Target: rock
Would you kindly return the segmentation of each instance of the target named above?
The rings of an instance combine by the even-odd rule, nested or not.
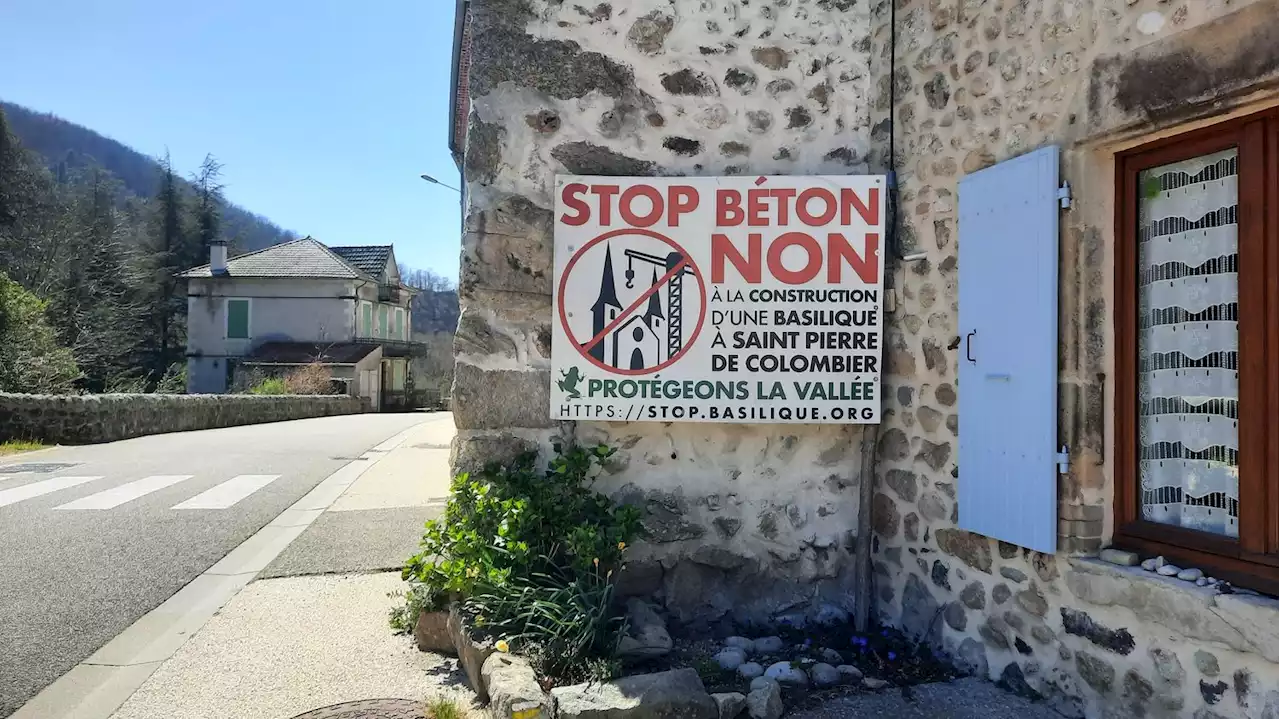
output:
[[[752,49],[751,55],[754,61],[772,70],[780,70],[786,68],[790,62],[790,53],[779,47],[774,46],[772,47],[762,47]]]
[[[474,636],[470,628],[470,620],[456,605],[450,609],[448,620],[448,630],[453,642],[461,666],[472,688],[483,701],[487,701],[489,697],[485,687],[482,672],[484,663],[495,650],[493,642],[487,639],[481,639]]]
[[[759,676],[751,680],[749,687],[749,691],[755,691],[763,687],[770,685],[778,686],[778,683],[773,678],[764,676]]]
[[[829,648],[824,648],[820,651],[820,655],[824,661],[836,665],[843,663],[843,658],[839,651]]]
[[[957,631],[964,631],[967,625],[967,615],[963,606],[956,602],[949,602],[944,610],[943,617],[948,626]]]
[[[888,686],[890,684],[886,680],[870,677],[865,677],[862,681],[862,686],[867,689],[873,691],[877,691]]]
[[[736,719],[743,711],[747,705],[746,696],[738,692],[731,692],[727,693],[720,693],[710,694],[717,707],[719,719]]]
[[[1082,679],[1091,687],[1100,694],[1105,694],[1109,693],[1114,683],[1115,675],[1115,669],[1111,664],[1102,659],[1093,656],[1083,651],[1077,651],[1075,655],[1077,669]]]
[[[860,669],[852,665],[842,664],[835,667],[843,682],[850,683],[855,683],[860,682],[863,678],[863,674]]]
[[[1148,571],[1156,571],[1157,569],[1165,564],[1165,560],[1163,556],[1158,556],[1144,561],[1141,564],[1142,568]]]
[[[755,639],[753,643],[753,650],[756,655],[777,653],[782,650],[784,646],[782,639],[777,636],[768,636]]]
[[[1012,592],[1007,585],[1001,583],[994,587],[992,591],[992,598],[994,603],[998,605],[1002,604],[1012,596]]]
[[[755,688],[747,695],[746,702],[748,714],[752,719],[778,719],[782,716],[783,708],[780,688],[776,682],[769,682],[759,688]]]
[[[715,655],[714,659],[721,668],[727,671],[734,671],[746,661],[746,655],[741,649],[727,648]]]
[[[1219,663],[1217,657],[1210,652],[1203,650],[1197,650],[1194,655],[1194,661],[1198,670],[1205,676],[1212,677],[1218,676],[1220,672]]]
[[[1035,701],[1040,699],[1041,695],[1026,682],[1022,669],[1017,662],[1010,662],[1003,670],[997,685],[1018,696]]]
[[[731,648],[740,649],[744,654],[749,655],[754,651],[753,641],[749,638],[740,636],[729,636],[724,643],[725,648]]]
[[[624,661],[637,661],[664,656],[671,651],[673,643],[664,622],[651,605],[641,599],[633,597],[627,601],[628,617],[628,632],[619,642],[617,656]]]
[[[1176,577],[1180,580],[1194,582],[1204,579],[1203,571],[1197,568],[1186,568],[1177,573]]]
[[[1048,612],[1048,605],[1045,597],[1041,594],[1037,588],[1033,586],[1032,588],[1019,592],[1016,596],[1016,600],[1019,606],[1029,613],[1043,617]]]
[[[957,529],[946,528],[937,530],[935,537],[939,549],[943,552],[957,557],[973,568],[986,573],[991,574],[992,559],[990,548],[990,540],[984,536]]]
[[[1172,651],[1152,646],[1149,651],[1158,676],[1165,682],[1180,687],[1185,678],[1186,674],[1176,653]]]
[[[816,664],[809,669],[809,675],[816,687],[821,688],[833,687],[841,682],[841,676],[835,667],[830,664],[824,662]]]
[[[967,608],[979,610],[984,609],[986,604],[985,590],[980,582],[975,581],[965,586],[961,593],[960,598],[961,601]]]
[[[1043,644],[1048,644],[1052,642],[1054,638],[1053,631],[1048,627],[1042,624],[1038,624],[1031,627],[1031,634],[1035,640]]]
[[[902,598],[902,614],[901,619],[903,631],[913,638],[920,639],[940,631],[940,627],[934,621],[939,605],[927,586],[916,574],[910,574],[907,579]]]
[[[962,669],[979,678],[987,679],[989,675],[989,666],[985,648],[982,643],[971,637],[966,637],[960,644],[956,653],[956,659],[958,664]]]
[[[1156,573],[1163,576],[1174,576],[1183,570],[1171,564],[1164,564],[1156,568]]]
[[[640,597],[647,597],[655,594],[661,589],[664,571],[660,562],[654,561],[632,561],[625,564],[623,568],[619,570],[615,587],[615,593],[619,598]]]
[[[716,703],[706,691],[696,671],[690,667],[662,672],[629,676],[608,682],[592,682],[555,688],[550,691],[556,703],[558,719],[597,719],[601,717],[669,717],[683,719],[718,719],[719,711]]]
[[[453,640],[448,629],[449,611],[424,611],[419,614],[413,628],[413,633],[418,649],[424,652],[433,652],[452,656],[457,654]]]
[[[656,10],[636,19],[627,33],[627,40],[644,54],[654,55],[662,49],[666,38],[673,28],[675,19]]]
[[[900,517],[896,502],[890,497],[882,493],[876,493],[872,499],[872,525],[875,532],[885,539],[893,538],[897,535],[900,521]]]
[[[773,664],[766,669],[764,676],[773,679],[783,686],[808,687],[809,679],[802,669],[792,666],[791,662],[785,661],[780,661]]]
[[[1109,563],[1124,566],[1136,566],[1139,562],[1139,557],[1136,553],[1113,548],[1105,548],[1099,552],[1098,558]]]
[[[764,668],[759,664],[755,662],[746,662],[738,666],[737,670],[737,674],[744,679],[750,680],[760,677],[764,674]]]
[[[916,473],[900,469],[889,469],[885,475],[885,483],[902,499],[907,502],[913,502],[917,499],[918,478]]]
[[[554,703],[550,696],[543,692],[533,669],[525,659],[508,653],[495,652],[486,659],[482,668],[482,677],[489,696],[489,716],[495,719],[514,719],[518,717],[554,717]]]
[[[1003,649],[1008,649],[1010,645],[1007,635],[1008,628],[1004,620],[999,617],[991,616],[983,624],[979,626],[979,634],[990,644],[995,647]]]
[[[1026,574],[1017,569],[1012,567],[1002,567],[1000,570],[1000,575],[1016,583],[1020,583],[1026,581]]]
[[[1070,608],[1062,607],[1060,612],[1066,633],[1083,637],[1100,647],[1125,656],[1134,650],[1135,644],[1134,636],[1126,629],[1112,630],[1098,623],[1086,612]]]
[[[685,95],[700,96],[716,94],[717,92],[714,81],[704,73],[686,68],[674,73],[662,75],[661,80],[662,87],[674,95]]]
[[[1202,587],[1207,586],[1209,583],[1207,579],[1203,577],[1201,577],[1195,580],[1195,584]]]

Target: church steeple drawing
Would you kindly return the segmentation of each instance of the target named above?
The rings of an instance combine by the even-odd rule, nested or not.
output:
[[[611,322],[616,318],[622,307],[617,297],[611,251],[607,242],[599,295],[592,308],[593,322],[592,337],[596,336]],[[589,354],[598,361],[616,366],[613,356],[613,337],[606,337],[589,349]]]

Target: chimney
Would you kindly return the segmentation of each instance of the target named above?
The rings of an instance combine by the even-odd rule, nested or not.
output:
[[[210,242],[210,270],[212,275],[225,275],[227,272],[227,245],[225,240],[221,239],[215,239]]]

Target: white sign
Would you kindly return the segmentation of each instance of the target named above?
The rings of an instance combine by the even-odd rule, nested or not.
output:
[[[551,418],[611,421],[685,421],[755,423],[879,423],[881,327],[883,300],[884,177],[876,176],[647,178],[556,176]]]

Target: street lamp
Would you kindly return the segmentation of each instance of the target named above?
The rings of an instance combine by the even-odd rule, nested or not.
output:
[[[427,174],[421,174],[420,178],[428,182],[461,193],[459,189],[446,184]]]

